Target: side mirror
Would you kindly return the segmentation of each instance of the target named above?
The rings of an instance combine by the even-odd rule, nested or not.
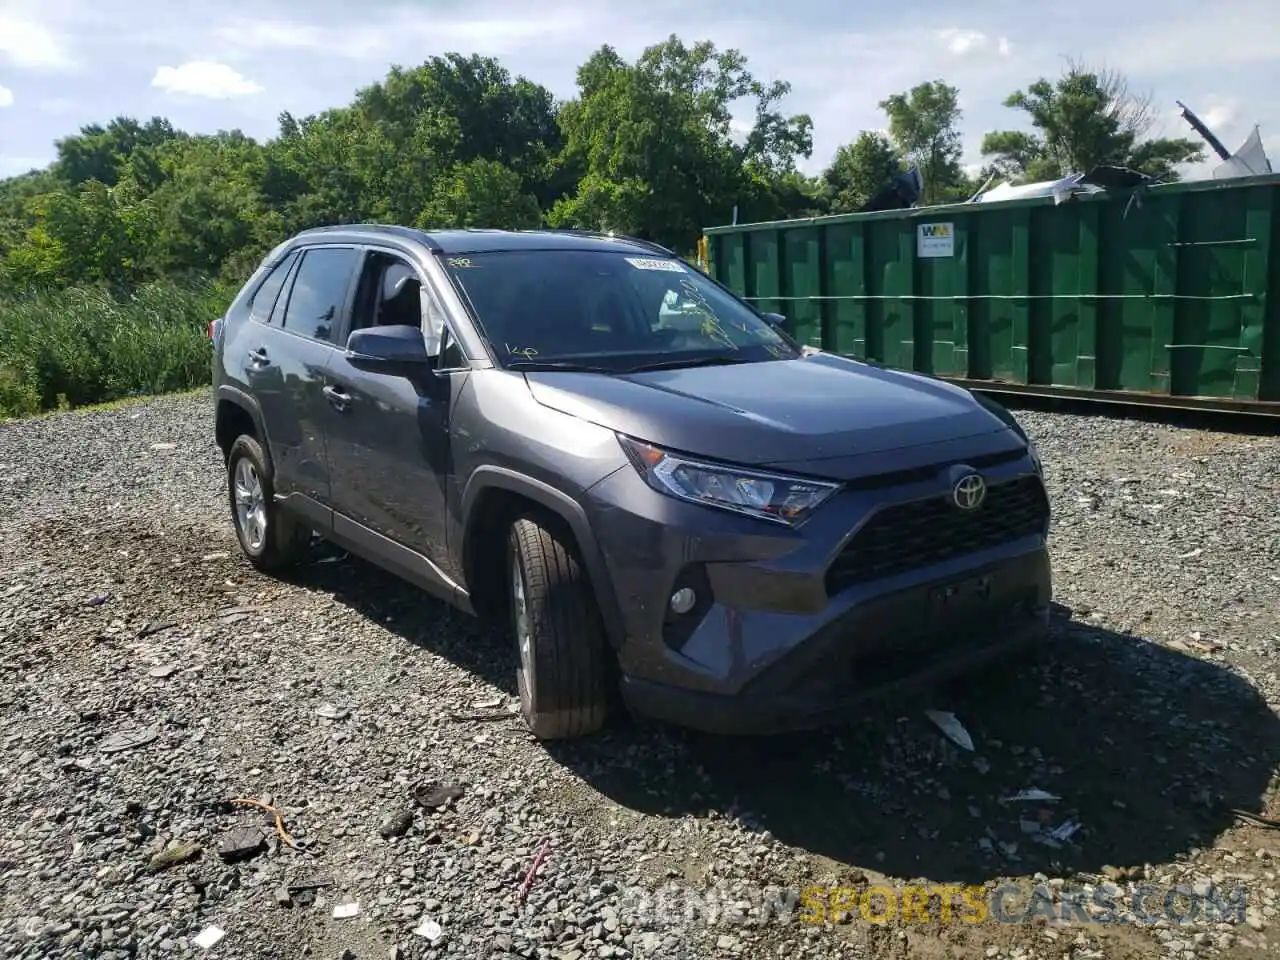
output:
[[[377,372],[401,375],[410,375],[416,371],[428,369],[433,356],[428,350],[423,331],[419,327],[411,325],[389,325],[360,329],[352,332],[348,340],[346,358],[357,368]]]
[[[787,319],[784,315],[776,313],[765,313],[761,315],[770,325],[785,332]]]

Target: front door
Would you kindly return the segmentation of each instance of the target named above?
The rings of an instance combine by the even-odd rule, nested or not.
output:
[[[458,572],[450,562],[446,539],[447,490],[452,464],[449,425],[452,396],[461,389],[466,373],[429,369],[414,377],[356,369],[339,351],[324,372],[326,387],[342,398],[342,409],[330,412],[327,433],[334,494],[335,528],[344,516],[374,534],[373,549],[383,551],[385,562],[393,559],[392,543],[422,556],[448,580],[458,582]],[[389,251],[368,251],[356,290],[351,319],[351,330],[378,325],[422,325],[420,290],[423,278],[407,260]],[[397,566],[415,562],[401,554]]]
[[[267,315],[256,315],[247,333],[247,377],[253,394],[258,398],[273,461],[275,490],[279,496],[300,495],[321,504],[329,503],[330,487],[324,431],[326,405],[322,397],[323,373],[335,352],[333,337],[347,307],[348,290],[361,254],[357,248],[340,246],[307,248],[279,267],[289,272]]]

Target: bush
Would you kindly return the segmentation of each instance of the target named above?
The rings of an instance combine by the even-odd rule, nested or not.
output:
[[[74,407],[139,395],[162,393],[196,387],[209,381],[211,356],[207,337],[208,321],[220,315],[235,292],[212,282],[198,281],[181,284],[165,281],[141,287],[129,296],[119,297],[99,288],[81,288],[0,298],[0,416],[17,416],[64,406]]]

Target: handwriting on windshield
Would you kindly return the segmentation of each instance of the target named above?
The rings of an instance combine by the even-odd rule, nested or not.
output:
[[[538,352],[535,348],[529,347],[514,347],[509,344],[505,344],[506,348],[510,356],[518,356],[527,359],[531,359],[537,356]]]

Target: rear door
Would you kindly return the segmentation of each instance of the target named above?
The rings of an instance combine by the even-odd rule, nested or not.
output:
[[[248,348],[248,371],[252,391],[259,400],[274,462],[276,494],[295,499],[295,507],[305,514],[310,506],[329,505],[331,491],[324,429],[329,407],[324,394],[323,374],[336,352],[334,337],[344,321],[361,254],[355,246],[323,245],[304,248],[298,255],[267,322],[256,318]],[[298,501],[298,496],[313,502]]]

